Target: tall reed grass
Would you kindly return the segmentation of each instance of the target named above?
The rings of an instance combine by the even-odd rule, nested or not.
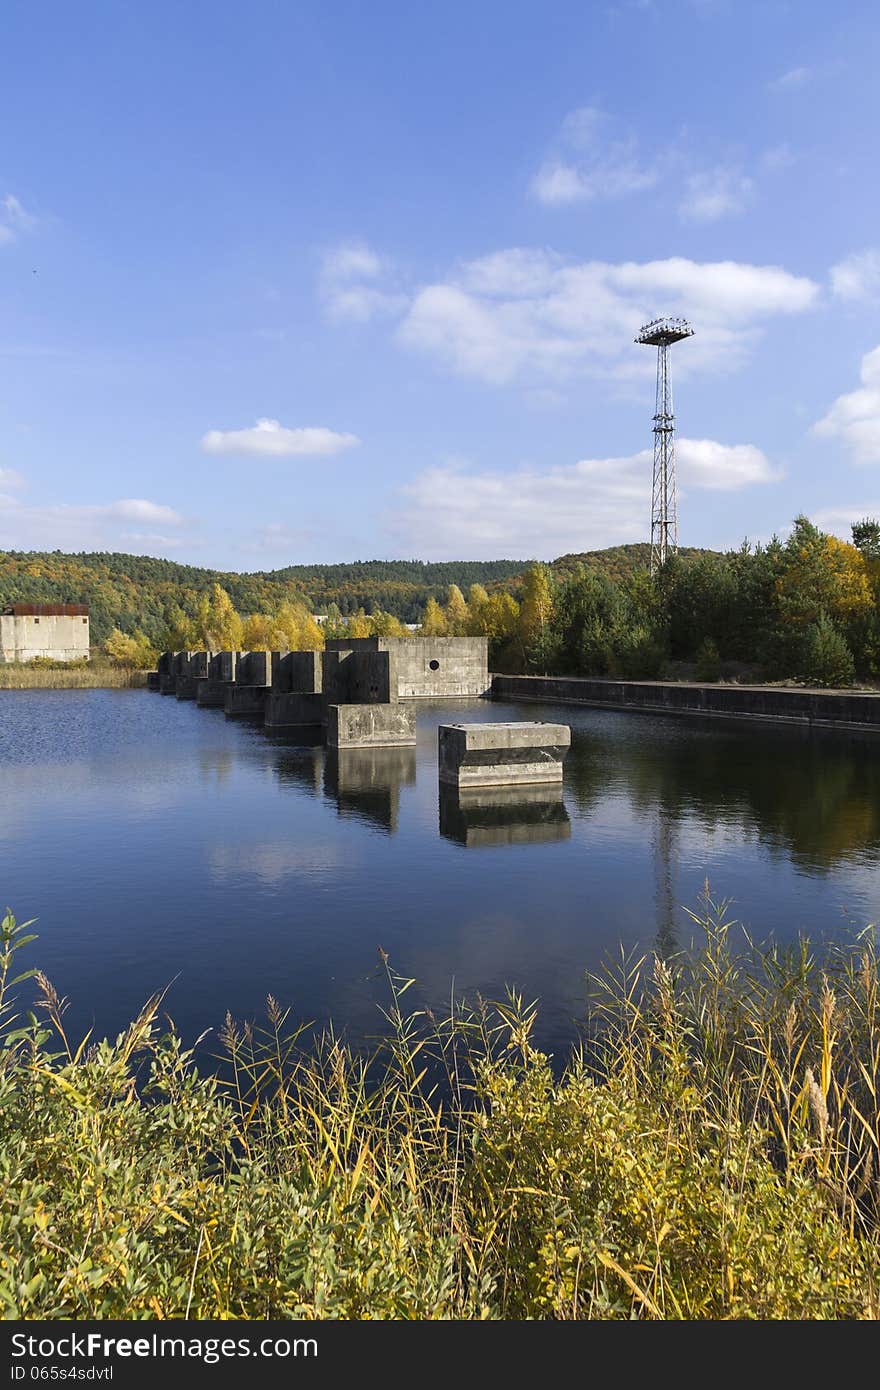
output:
[[[880,1041],[877,949],[872,931],[825,951],[755,947],[708,897],[694,920],[701,944],[671,960],[622,958],[592,983],[585,1038],[560,1076],[533,1043],[536,1007],[520,998],[452,1005],[444,1017],[406,1006],[409,986],[384,959],[387,1035],[369,1057],[328,1031],[314,1037],[270,997],[261,1026],[226,1021],[219,1033],[224,1076],[202,1075],[179,1035],[158,1025],[163,1000],[155,997],[116,1041],[69,1038],[64,1003],[40,974],[37,1012],[16,1020],[11,1004],[16,953],[34,938],[7,913],[0,946],[0,1301],[6,1317],[395,1318],[875,1318],[880,1310]]]
[[[145,688],[147,681],[147,672],[136,668],[98,663],[63,663],[43,664],[36,662],[22,663],[0,663],[0,689],[71,689],[94,688]]]

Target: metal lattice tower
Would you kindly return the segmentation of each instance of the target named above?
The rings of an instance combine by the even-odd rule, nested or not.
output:
[[[666,560],[669,554],[678,551],[673,406],[668,351],[671,344],[693,335],[693,329],[684,318],[658,318],[642,328],[634,342],[658,348],[654,428],[654,445],[652,502],[650,570],[652,576]]]

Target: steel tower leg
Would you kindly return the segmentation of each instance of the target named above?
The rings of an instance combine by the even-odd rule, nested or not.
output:
[[[674,419],[668,357],[668,343],[659,343],[658,349],[654,432],[655,436],[653,478],[650,570],[653,575],[669,556],[677,550],[677,518],[674,445]]]

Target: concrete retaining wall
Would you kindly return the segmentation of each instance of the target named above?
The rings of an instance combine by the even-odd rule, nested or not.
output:
[[[880,732],[880,695],[843,692],[837,693],[812,689],[771,688],[757,686],[703,685],[667,682],[637,682],[567,677],[541,677],[497,675],[492,678],[491,697],[500,700],[566,704],[575,703],[646,712],[697,714],[725,717],[755,718],[820,727],[862,728]]]
[[[389,747],[416,744],[416,713],[414,707],[397,704],[366,704],[334,705],[328,707],[327,744],[329,748],[366,747]]]
[[[397,675],[397,694],[399,699],[472,697],[486,695],[489,686],[486,637],[438,637],[384,638],[372,637],[359,639],[330,639],[326,645],[327,652],[387,652],[395,660]]]

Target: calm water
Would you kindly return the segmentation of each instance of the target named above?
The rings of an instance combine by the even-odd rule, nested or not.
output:
[[[269,990],[304,1019],[332,1017],[358,1037],[377,1028],[377,946],[386,949],[398,971],[418,978],[420,999],[441,1006],[451,989],[497,996],[509,982],[542,999],[540,1041],[558,1048],[572,1037],[585,1002],[584,974],[619,944],[648,946],[691,935],[683,906],[694,906],[705,877],[758,936],[830,935],[875,919],[880,902],[880,743],[861,737],[585,709],[458,702],[419,706],[418,749],[332,755],[268,738],[256,727],[228,722],[220,712],[138,691],[0,692],[0,896],[20,917],[39,917],[33,957],[70,999],[73,1030],[117,1031],[151,992],[172,983],[167,1007],[188,1038],[221,1021],[227,1007],[238,1017],[255,1016]],[[475,804],[437,795],[436,725],[462,719],[562,719],[573,727],[563,796],[497,797]]]

